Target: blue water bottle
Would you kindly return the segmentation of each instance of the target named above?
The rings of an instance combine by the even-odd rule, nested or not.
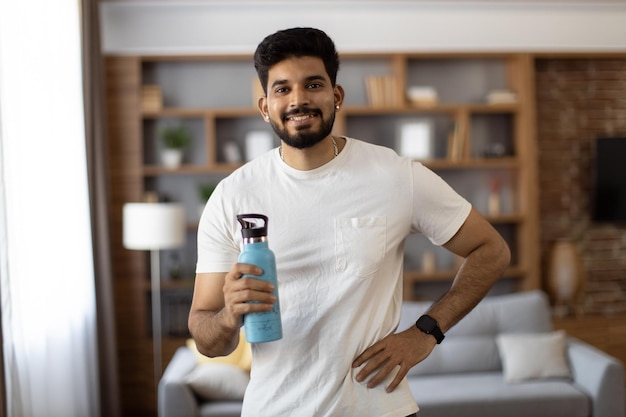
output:
[[[269,248],[267,240],[268,220],[267,216],[259,214],[241,214],[236,217],[242,227],[243,249],[238,258],[238,262],[255,265],[263,270],[263,274],[259,276],[248,276],[252,278],[264,280],[275,286],[272,294],[277,298],[271,311],[249,313],[244,315],[244,324],[246,340],[252,343],[259,343],[277,340],[282,338],[282,329],[279,303],[278,298],[278,287],[275,257],[273,253]],[[263,224],[259,226],[257,220],[263,220]]]

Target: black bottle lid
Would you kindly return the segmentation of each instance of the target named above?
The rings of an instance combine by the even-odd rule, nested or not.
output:
[[[267,237],[267,233],[268,217],[264,215],[260,214],[241,214],[237,215],[237,219],[242,226],[242,230],[241,230],[243,238]],[[251,222],[249,219],[263,220],[263,224],[259,226],[259,222],[252,220]]]

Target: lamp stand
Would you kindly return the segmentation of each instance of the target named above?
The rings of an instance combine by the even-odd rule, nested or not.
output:
[[[151,268],[151,291],[152,313],[152,329],[153,347],[154,369],[154,374],[156,390],[155,392],[158,393],[158,386],[162,370],[162,338],[161,315],[161,294],[159,251],[157,250],[150,250]]]

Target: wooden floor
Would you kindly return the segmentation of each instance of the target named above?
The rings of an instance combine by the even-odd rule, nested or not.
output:
[[[566,331],[568,335],[580,339],[617,358],[626,366],[626,315],[617,315],[615,316],[588,316],[561,318],[554,318],[554,325],[555,329],[561,329]]]

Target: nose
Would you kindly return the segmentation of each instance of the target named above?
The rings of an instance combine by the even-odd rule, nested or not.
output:
[[[292,108],[296,108],[301,106],[310,104],[309,94],[307,88],[304,86],[295,86],[292,90],[290,106]]]

